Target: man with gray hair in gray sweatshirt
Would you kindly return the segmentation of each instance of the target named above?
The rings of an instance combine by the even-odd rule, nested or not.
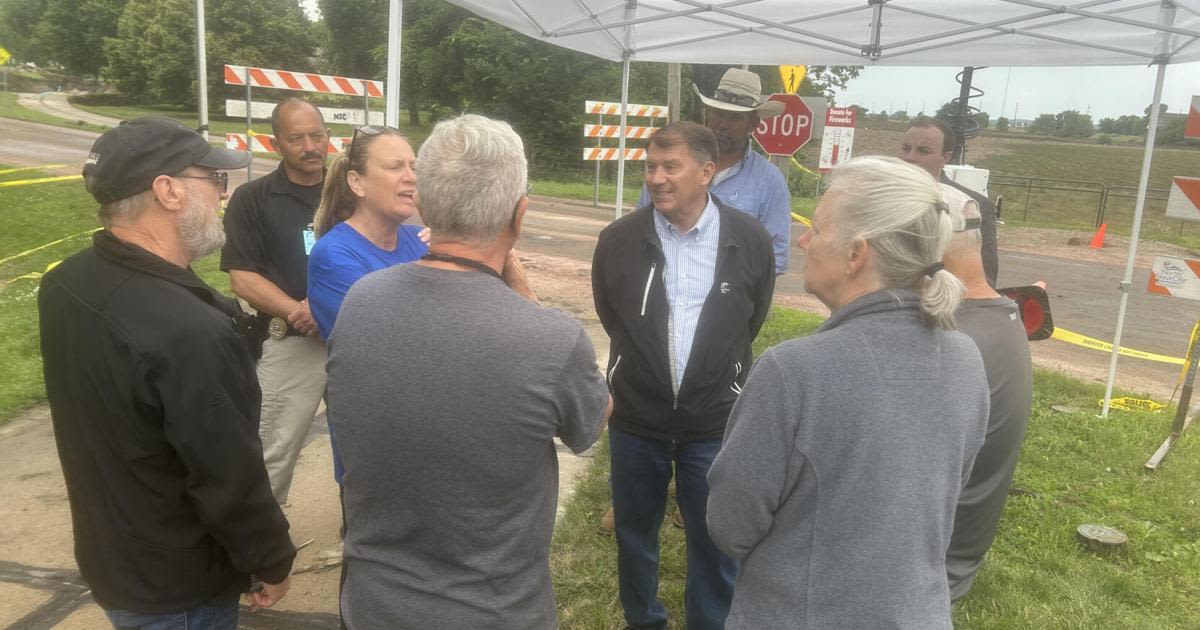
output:
[[[944,267],[965,284],[964,300],[956,312],[957,327],[975,342],[983,360],[990,393],[990,407],[985,443],[977,455],[969,480],[959,496],[951,541],[945,558],[952,601],[968,594],[985,555],[994,540],[1020,452],[1031,408],[1031,361],[1027,335],[1015,303],[992,289],[987,282],[981,252],[980,209],[975,201],[957,189],[941,183],[943,196],[949,207],[955,232],[943,257]]]

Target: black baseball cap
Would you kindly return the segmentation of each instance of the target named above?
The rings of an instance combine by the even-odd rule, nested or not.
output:
[[[159,117],[144,117],[125,121],[101,135],[93,145],[83,167],[83,175],[94,179],[88,191],[102,204],[118,201],[150,189],[154,180],[161,175],[174,175],[191,165],[220,170],[243,168],[251,162],[251,153],[244,151],[235,151],[209,145],[201,135],[172,119]]]

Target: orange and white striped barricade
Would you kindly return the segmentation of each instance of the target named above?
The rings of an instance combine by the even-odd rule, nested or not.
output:
[[[584,126],[584,137],[596,139],[596,147],[588,147],[583,150],[583,160],[588,161],[596,161],[595,168],[593,206],[598,208],[599,194],[600,162],[617,160],[621,157],[618,148],[604,148],[602,140],[606,138],[619,139],[623,134],[626,139],[646,140],[653,134],[658,127],[626,125],[623,133],[620,125],[604,125],[604,116],[620,116],[622,112],[621,103],[585,100],[585,113],[598,115],[598,124],[588,124]],[[626,117],[664,118],[669,117],[669,108],[661,105],[626,104]],[[624,160],[645,160],[645,148],[626,148]]]

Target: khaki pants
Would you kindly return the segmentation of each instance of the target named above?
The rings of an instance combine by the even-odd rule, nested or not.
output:
[[[265,467],[268,473],[273,494],[278,504],[286,504],[295,465],[324,393],[326,381],[324,344],[316,337],[289,336],[282,339],[269,338],[264,341],[262,356],[257,365],[257,373],[262,393],[262,404],[259,433],[263,449]]]

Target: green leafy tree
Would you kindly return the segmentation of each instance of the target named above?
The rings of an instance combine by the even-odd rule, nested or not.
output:
[[[129,0],[119,22],[117,35],[106,40],[104,48],[108,59],[105,74],[127,96],[145,102],[194,105],[195,101],[195,34],[194,3],[190,0]],[[225,94],[233,94],[224,84],[223,67],[225,63],[307,71],[315,39],[297,0],[258,0],[251,2],[232,0],[210,0],[206,5],[207,52],[210,104],[217,112]]]
[[[33,35],[37,47],[48,60],[55,62],[69,72],[93,76],[99,75],[106,62],[103,46],[105,39],[115,35],[126,0],[48,0]]]
[[[388,34],[388,0],[320,0],[318,4],[328,39],[323,50],[326,71],[345,76],[376,79],[382,78],[386,69],[382,59],[375,52],[380,45],[386,46]],[[427,22],[427,15],[434,7],[431,3],[418,0],[410,0],[404,3],[404,35],[408,35]],[[405,37],[402,41],[407,54],[409,47]],[[402,63],[406,61],[406,55],[402,55]]]
[[[0,45],[8,49],[17,60],[40,63],[47,60],[44,52],[33,35],[38,27],[46,7],[46,0],[0,0]]]
[[[1053,135],[1057,128],[1057,117],[1053,114],[1041,114],[1029,125],[1028,130],[1030,133],[1046,135]]]
[[[1061,137],[1087,138],[1094,134],[1093,122],[1090,115],[1080,113],[1076,110],[1064,110],[1055,117],[1055,128],[1053,135]]]
[[[995,129],[1000,132],[1009,132],[1010,120],[1006,117],[999,117],[996,122]]]
[[[1117,120],[1110,117],[1100,119],[1099,124],[1099,131],[1104,134],[1110,134],[1117,133]]]

